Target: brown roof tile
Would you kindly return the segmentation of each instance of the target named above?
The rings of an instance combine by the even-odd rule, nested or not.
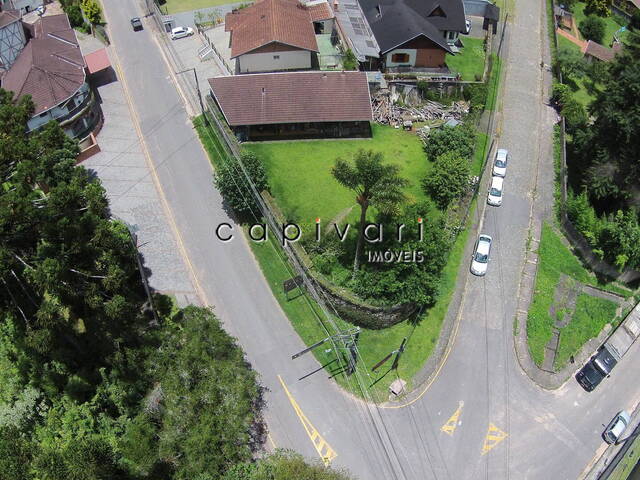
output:
[[[317,21],[331,19],[335,17],[333,11],[327,1],[314,5],[310,5],[306,8],[308,8],[312,21]]]
[[[18,98],[27,95],[31,95],[36,107],[35,114],[41,113],[57,105],[71,96],[81,87],[85,80],[85,63],[73,31],[70,26],[66,15],[56,15],[41,18],[35,25],[35,38],[29,41],[12,66],[2,79],[2,88],[13,91]]]
[[[20,20],[20,16],[19,11],[15,10],[5,10],[0,12],[0,28],[4,27],[16,21]]]
[[[372,121],[372,112],[366,72],[295,72],[288,73],[254,74],[210,78],[208,83],[230,126],[286,123],[353,121]]]
[[[226,30],[231,32],[231,58],[248,53],[262,46],[275,42],[310,51],[318,51],[314,29],[308,9],[296,0],[261,0],[246,8],[227,14],[225,20]]]
[[[589,40],[585,46],[584,55],[589,55],[594,57],[602,61],[607,62],[611,61],[614,57],[616,52],[612,49],[604,46],[596,42]]]

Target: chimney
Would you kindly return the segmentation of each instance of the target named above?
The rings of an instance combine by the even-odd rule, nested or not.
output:
[[[334,0],[333,3],[333,7],[334,11],[338,11],[339,7],[339,2],[338,0]]]

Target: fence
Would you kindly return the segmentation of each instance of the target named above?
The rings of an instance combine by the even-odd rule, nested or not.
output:
[[[197,30],[200,38],[203,42],[203,47],[210,48],[213,53],[217,58],[220,64],[224,67],[226,75],[233,75],[234,71],[217,49],[214,44],[208,36],[205,30],[200,25],[196,25]]]

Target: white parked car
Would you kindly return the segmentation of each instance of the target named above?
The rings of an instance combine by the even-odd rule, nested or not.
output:
[[[39,5],[35,10],[38,16],[42,16],[45,12],[46,8],[44,5]]]
[[[505,177],[507,165],[511,158],[509,152],[505,149],[498,149],[495,158],[492,172],[493,176]]]
[[[504,180],[502,177],[494,176],[492,179],[491,185],[488,193],[487,202],[489,205],[496,206],[501,206],[502,202],[503,194],[503,184]]]
[[[176,27],[171,30],[170,36],[172,40],[182,38],[193,35],[194,34],[194,30],[190,27]]]
[[[487,235],[481,234],[476,243],[470,269],[471,273],[478,276],[483,276],[486,274],[489,258],[491,248],[492,238]]]
[[[467,35],[471,32],[472,25],[470,20],[466,19],[465,22],[465,30],[463,33]]]
[[[625,411],[620,411],[608,425],[603,433],[603,438],[607,443],[612,444],[616,444],[620,439],[623,433],[629,424],[631,419],[629,414]]]

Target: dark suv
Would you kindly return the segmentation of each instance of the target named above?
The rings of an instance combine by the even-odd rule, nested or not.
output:
[[[576,379],[585,390],[589,392],[595,389],[604,378],[608,376],[617,363],[617,361],[611,354],[606,347],[602,347],[576,375]]]
[[[141,30],[143,29],[143,26],[141,21],[140,18],[136,17],[135,17],[131,19],[131,24],[134,31]]]

